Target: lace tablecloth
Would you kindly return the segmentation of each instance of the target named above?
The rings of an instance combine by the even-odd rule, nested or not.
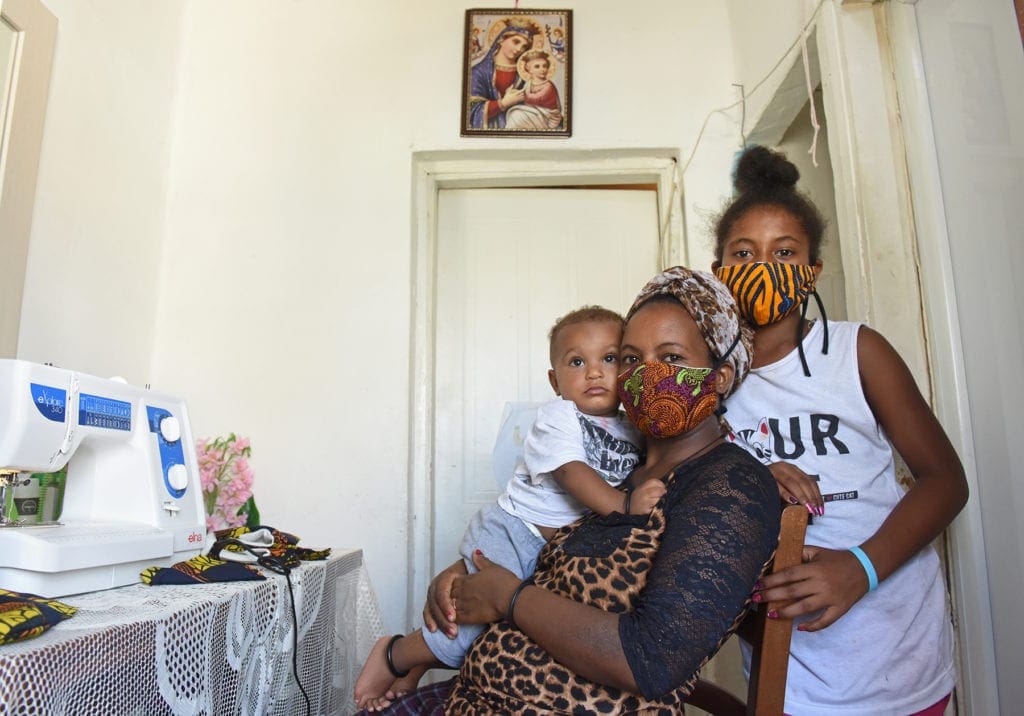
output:
[[[0,715],[192,715],[275,714],[297,716],[307,713],[305,701],[293,675],[293,655],[297,657],[299,679],[310,700],[310,714],[353,714],[353,683],[374,641],[383,633],[379,607],[363,565],[361,549],[337,553],[324,562],[305,562],[291,573],[299,640],[297,654],[293,654],[293,619],[286,577],[263,570],[268,580],[183,586],[148,586],[141,584],[61,599],[79,608],[79,612],[36,639],[0,647]]]

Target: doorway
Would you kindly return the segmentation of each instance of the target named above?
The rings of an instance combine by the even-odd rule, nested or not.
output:
[[[678,164],[672,151],[553,152],[425,153],[414,155],[414,233],[413,349],[409,483],[410,538],[407,627],[417,623],[430,576],[456,559],[458,542],[471,513],[497,496],[498,484],[489,463],[504,403],[520,400],[541,401],[551,396],[547,379],[547,330],[557,317],[584,303],[598,303],[623,312],[643,285],[662,266],[686,263]]]
[[[478,509],[496,500],[501,486],[510,475],[495,475],[491,459],[505,406],[515,403],[541,403],[554,396],[548,381],[548,330],[558,317],[584,305],[600,305],[624,314],[641,287],[657,272],[659,256],[656,186],[635,189],[555,188],[444,189],[438,195],[435,359],[433,540],[431,557],[435,570],[454,562],[465,525]]]

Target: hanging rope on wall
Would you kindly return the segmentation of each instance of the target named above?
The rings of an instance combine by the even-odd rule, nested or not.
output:
[[[746,138],[742,126],[745,122],[746,106],[747,99],[754,95],[786,60],[799,43],[802,48],[805,75],[811,102],[811,110],[812,124],[814,128],[814,137],[810,152],[815,166],[817,166],[815,154],[819,126],[817,120],[810,83],[809,64],[806,47],[806,40],[812,27],[825,0],[818,0],[817,4],[799,34],[769,71],[748,91],[744,92],[741,84],[741,98],[729,105],[711,110],[705,117],[686,161],[682,166],[681,173],[684,177],[695,155],[711,117],[720,113],[728,117],[726,113],[737,107],[742,107],[741,138],[741,149],[745,144]]]
[[[810,66],[807,47],[808,29],[809,25],[805,24],[801,39],[801,53],[809,104],[810,115],[810,119],[813,129],[813,134],[811,144],[808,152],[811,156],[813,165],[816,169],[818,165],[816,157],[816,150],[820,126],[817,118],[816,109],[811,81]]]

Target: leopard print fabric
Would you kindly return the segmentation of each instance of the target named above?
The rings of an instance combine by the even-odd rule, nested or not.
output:
[[[750,605],[751,589],[774,550],[779,528],[779,497],[770,473],[736,446],[723,445],[666,476],[667,495],[648,516],[592,515],[559,532],[542,551],[534,578],[535,584],[563,596],[621,615],[619,630],[625,654],[642,694],[632,693],[592,682],[564,667],[525,634],[504,621],[491,624],[472,645],[446,704],[447,714],[679,714],[700,669],[732,633]]]

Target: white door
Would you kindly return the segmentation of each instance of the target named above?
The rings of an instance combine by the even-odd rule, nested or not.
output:
[[[655,190],[587,189],[463,189],[438,191],[434,428],[434,508],[431,574],[453,562],[467,521],[478,508],[497,499],[498,485],[490,461],[504,405],[513,401],[545,401],[554,395],[546,377],[549,364],[547,332],[558,317],[584,304],[597,304],[624,313],[640,289],[659,269],[658,211]]]

